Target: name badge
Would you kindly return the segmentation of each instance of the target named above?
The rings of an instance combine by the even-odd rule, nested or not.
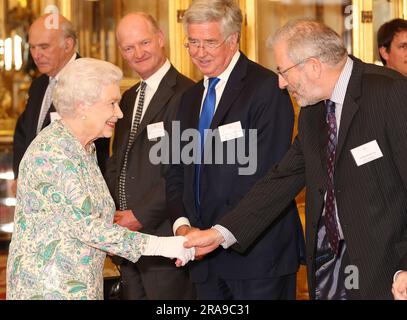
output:
[[[165,135],[164,122],[157,122],[159,123],[155,123],[147,125],[147,135],[149,140],[151,140],[156,139],[160,137],[164,137]]]
[[[242,137],[243,137],[243,132],[240,120],[236,122],[224,125],[218,127],[220,138],[222,142],[235,139]]]
[[[50,112],[50,119],[51,123],[56,120],[62,119],[61,118],[61,116],[56,112]]]
[[[352,154],[357,165],[358,166],[360,166],[377,159],[383,157],[383,155],[378,144],[376,140],[372,140],[374,141],[369,142],[351,150],[350,150]]]

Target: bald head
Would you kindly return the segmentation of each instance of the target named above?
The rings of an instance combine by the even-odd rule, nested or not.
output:
[[[163,33],[159,28],[157,23],[151,15],[141,12],[137,12],[126,15],[119,23],[116,32],[117,39],[120,50],[123,57],[132,69],[138,73],[143,80],[145,80],[155,73],[166,61],[164,46],[164,37]]]
[[[67,64],[75,52],[76,38],[76,34],[71,23],[64,16],[57,14],[46,14],[34,21],[29,30],[29,37],[30,51],[36,65],[41,73],[45,73],[51,76],[57,75],[62,68]]]
[[[120,41],[120,37],[126,36],[126,33],[133,32],[133,30],[142,27],[146,29],[150,29],[151,32],[156,33],[162,32],[161,31],[155,19],[150,15],[146,13],[142,12],[137,12],[128,14],[121,19],[117,27],[116,34],[118,41]]]

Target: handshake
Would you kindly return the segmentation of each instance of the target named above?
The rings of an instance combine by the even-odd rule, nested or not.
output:
[[[195,228],[191,228],[183,237],[182,235],[170,237],[160,237],[149,235],[149,239],[146,247],[142,255],[157,255],[169,258],[177,258],[176,265],[178,268],[185,265],[190,261],[192,261],[196,258],[200,258],[206,254],[216,249],[224,240],[222,235],[216,229],[200,230]]]

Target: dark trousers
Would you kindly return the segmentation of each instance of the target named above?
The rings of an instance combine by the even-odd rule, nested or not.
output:
[[[291,274],[277,277],[258,279],[250,279],[238,280],[224,279],[213,274],[210,274],[205,282],[196,284],[198,299],[203,300],[295,300],[296,296],[296,274]]]
[[[134,263],[124,260],[120,267],[122,280],[122,286],[121,299],[126,300],[196,300],[196,289],[189,279],[189,273],[187,267],[180,268],[169,266],[153,267],[140,259],[138,263]]]

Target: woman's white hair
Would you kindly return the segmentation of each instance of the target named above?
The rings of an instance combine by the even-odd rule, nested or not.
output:
[[[62,70],[53,94],[53,103],[58,113],[63,117],[72,117],[76,112],[75,106],[80,102],[87,106],[89,106],[99,101],[103,88],[108,85],[113,84],[119,85],[123,75],[122,71],[116,66],[108,62],[96,59],[88,58],[80,58],[67,64]]]

